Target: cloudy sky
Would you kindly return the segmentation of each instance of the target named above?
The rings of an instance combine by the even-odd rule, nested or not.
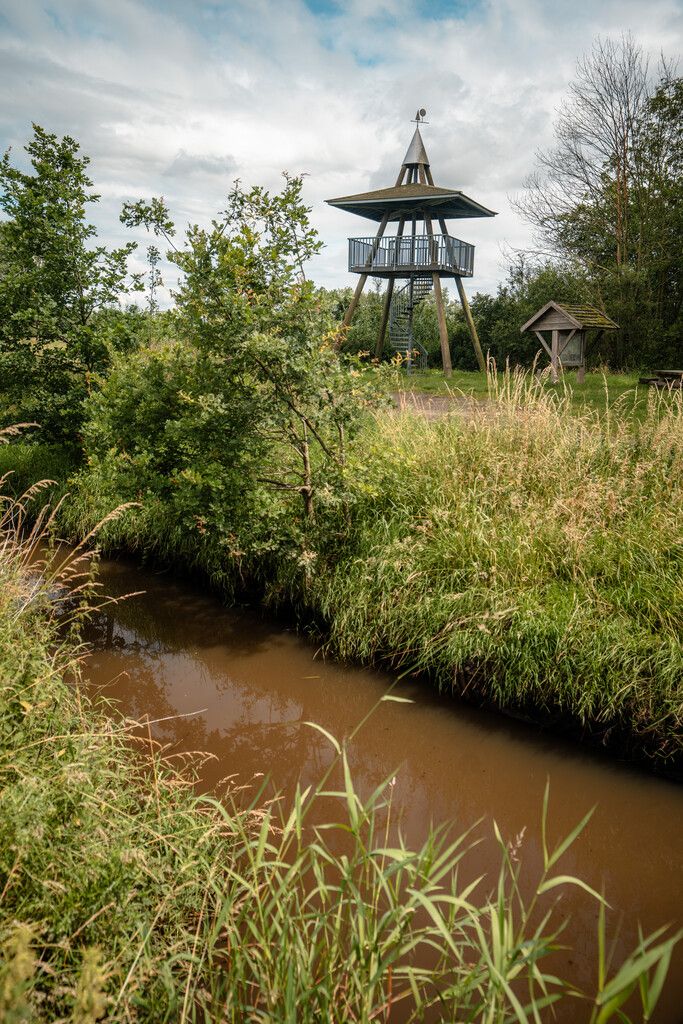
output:
[[[346,271],[346,236],[367,234],[371,223],[325,206],[324,199],[393,183],[413,129],[410,120],[418,106],[427,107],[429,123],[423,132],[436,183],[461,189],[500,215],[494,219],[452,224],[452,231],[477,245],[475,276],[469,290],[492,290],[505,275],[506,252],[531,244],[530,234],[508,202],[532,167],[534,150],[551,143],[554,114],[574,73],[575,62],[598,35],[618,37],[627,30],[656,58],[660,52],[674,58],[683,52],[683,0],[293,0],[0,0],[0,146],[12,146],[18,163],[33,120],[52,132],[75,136],[92,159],[91,172],[103,200],[91,213],[103,240],[114,243],[127,237],[117,218],[122,201],[163,193],[179,223],[205,222],[218,209],[232,179],[278,187],[281,170],[306,173],[305,194],[326,247],[311,267],[311,277],[327,287],[353,283]]]

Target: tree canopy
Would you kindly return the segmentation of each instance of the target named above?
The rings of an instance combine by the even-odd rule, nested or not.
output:
[[[620,324],[608,356],[614,366],[683,362],[683,256],[681,242],[683,223],[683,82],[665,62],[653,71],[643,50],[629,35],[618,41],[597,39],[591,52],[577,63],[577,74],[555,123],[555,146],[537,154],[537,165],[515,205],[536,230],[537,242],[543,255],[577,267],[585,276],[594,301]]]
[[[87,391],[87,375],[108,365],[107,333],[95,329],[99,312],[117,307],[121,296],[139,287],[139,280],[128,276],[127,261],[136,246],[134,241],[114,250],[94,244],[96,229],[87,219],[87,208],[100,200],[87,173],[89,158],[81,154],[78,143],[68,135],[60,139],[34,124],[33,137],[25,148],[30,160],[30,172],[13,165],[10,150],[0,160],[0,209],[6,218],[0,226],[0,384],[7,408],[5,418],[39,421],[46,437],[70,437],[80,427],[82,401]]]

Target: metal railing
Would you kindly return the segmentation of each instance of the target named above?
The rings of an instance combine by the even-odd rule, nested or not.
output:
[[[447,271],[463,276],[473,276],[474,246],[451,236],[439,235],[407,235],[402,237],[362,238],[349,238],[349,271],[386,274],[415,271]]]

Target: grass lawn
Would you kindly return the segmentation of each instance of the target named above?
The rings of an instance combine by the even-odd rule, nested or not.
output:
[[[573,408],[578,409],[589,407],[604,411],[609,397],[610,406],[620,399],[630,405],[636,397],[641,400],[647,392],[647,388],[638,385],[638,373],[625,374],[588,372],[582,385],[577,383],[576,373],[567,371],[559,385],[547,384],[548,390],[562,393],[565,387],[571,391],[571,403]],[[456,370],[448,380],[441,370],[430,369],[409,373],[399,370],[396,375],[396,389],[406,391],[412,391],[433,395],[463,394],[476,398],[487,398],[489,394],[489,385],[486,374],[481,372]]]

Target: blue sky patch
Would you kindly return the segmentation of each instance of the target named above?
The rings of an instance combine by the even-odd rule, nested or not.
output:
[[[343,13],[342,5],[336,0],[304,0],[306,6],[313,14],[323,16],[337,16]]]

